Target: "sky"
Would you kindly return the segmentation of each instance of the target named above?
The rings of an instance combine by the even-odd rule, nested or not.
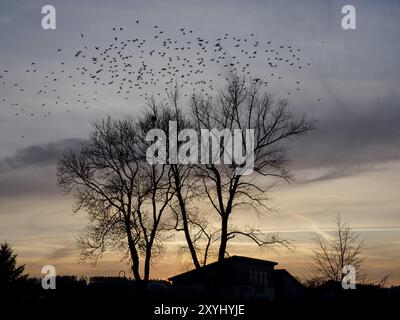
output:
[[[294,242],[296,248],[292,253],[280,248],[261,250],[247,242],[230,243],[231,254],[247,255],[275,261],[299,277],[308,276],[314,236],[332,231],[334,217],[339,213],[366,241],[364,252],[369,277],[377,282],[387,274],[391,284],[400,284],[400,150],[399,146],[400,130],[400,73],[398,31],[400,27],[400,3],[393,1],[265,1],[36,1],[3,0],[0,4],[0,74],[7,78],[7,84],[0,86],[0,241],[9,241],[19,254],[19,260],[31,275],[39,275],[42,265],[53,264],[59,274],[94,275],[117,275],[121,269],[129,273],[129,266],[110,253],[105,254],[96,267],[79,263],[75,239],[86,224],[84,213],[72,214],[72,199],[56,188],[56,163],[62,151],[88,136],[93,121],[108,115],[117,118],[127,114],[137,114],[144,104],[143,98],[133,93],[126,100],[109,88],[96,88],[91,84],[73,90],[68,81],[57,83],[57,94],[45,96],[30,94],[40,88],[44,75],[60,68],[60,58],[64,63],[64,72],[77,74],[74,54],[80,47],[106,43],[115,36],[112,27],[123,26],[123,36],[152,39],[155,25],[169,34],[177,35],[182,27],[205,39],[214,39],[226,33],[240,38],[251,37],[256,41],[301,48],[301,57],[311,67],[293,71],[286,68],[280,70],[283,80],[279,81],[262,68],[262,61],[255,60],[253,68],[258,76],[268,78],[271,85],[268,89],[278,97],[285,96],[294,114],[304,114],[318,121],[318,129],[290,145],[290,168],[295,181],[277,184],[268,194],[268,205],[275,209],[260,216],[250,210],[239,210],[232,215],[234,223],[250,223],[267,232],[273,231]],[[177,236],[169,242],[166,254],[154,267],[152,277],[166,278],[184,270],[188,266],[177,257],[176,250],[183,240]],[[41,27],[41,7],[50,3],[56,7],[57,29],[44,31]],[[357,30],[344,30],[341,26],[341,7],[350,3],[356,8]],[[96,89],[97,100],[90,100],[90,109],[75,100],[78,92],[86,99],[91,99]],[[301,78],[301,92],[294,94],[293,83]],[[54,102],[59,93],[69,105]],[[209,74],[216,74],[220,70],[210,65]],[[16,91],[22,86],[25,93]]]

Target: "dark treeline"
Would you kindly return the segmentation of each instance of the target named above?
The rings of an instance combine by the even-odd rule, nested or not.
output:
[[[42,290],[40,278],[29,278],[15,286],[1,297],[1,302],[8,305],[14,304],[19,306],[18,312],[36,312],[42,310],[64,310],[68,313],[71,306],[75,311],[84,308],[82,314],[99,315],[124,313],[123,308],[135,309],[135,315],[143,315],[147,319],[161,319],[154,314],[154,308],[159,305],[172,306],[180,305],[197,306],[201,304],[244,304],[247,315],[252,319],[259,319],[260,314],[279,315],[297,315],[306,314],[310,317],[321,315],[321,310],[330,309],[330,316],[346,314],[354,316],[379,310],[383,312],[389,312],[400,298],[400,286],[386,287],[372,284],[366,285],[357,285],[357,290],[343,290],[340,283],[332,281],[327,282],[318,286],[307,286],[304,299],[293,301],[216,301],[205,298],[180,296],[169,282],[161,280],[150,280],[145,297],[139,297],[134,280],[123,277],[93,277],[89,279],[72,276],[56,276],[57,290]],[[189,319],[197,319],[195,315]],[[210,316],[209,319],[219,318]]]

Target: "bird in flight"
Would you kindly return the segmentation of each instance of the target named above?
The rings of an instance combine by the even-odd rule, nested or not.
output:
[[[170,89],[176,87],[183,91],[183,96],[189,98],[197,94],[212,98],[212,93],[216,91],[216,83],[227,78],[228,75],[243,74],[254,86],[273,86],[275,81],[282,80],[292,71],[297,74],[311,63],[303,63],[303,51],[292,44],[281,44],[275,47],[270,40],[257,39],[255,33],[233,36],[228,33],[207,37],[196,33],[188,27],[177,27],[173,35],[159,25],[154,25],[146,34],[131,34],[127,26],[114,26],[112,36],[100,42],[93,42],[88,35],[80,32],[81,43],[68,54],[67,49],[57,49],[59,60],[51,71],[41,70],[40,63],[32,62],[23,67],[27,76],[37,75],[35,79],[39,87],[34,93],[39,98],[38,105],[45,109],[55,105],[59,108],[69,106],[67,112],[73,112],[72,106],[81,107],[83,111],[89,109],[90,101],[99,101],[103,92],[106,97],[110,92],[125,100],[140,97],[147,99],[153,96],[161,96]],[[11,86],[17,99],[27,95],[27,90],[19,82],[15,87],[6,80],[7,69],[0,74],[4,86]],[[281,93],[293,96],[300,92],[300,81],[289,81],[294,86]],[[67,58],[69,54],[80,59],[73,59],[71,63]],[[44,117],[49,118],[51,113],[45,112]],[[19,115],[24,110],[17,110]],[[139,18],[134,23],[139,24]],[[281,68],[286,71],[280,73]],[[2,102],[9,103],[9,99]],[[251,78],[251,73],[256,76]]]

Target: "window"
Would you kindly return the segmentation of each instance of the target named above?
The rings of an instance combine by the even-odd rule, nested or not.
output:
[[[264,286],[268,286],[268,272],[265,271],[264,274]]]
[[[254,285],[258,287],[263,287],[268,286],[268,271],[250,269],[249,272],[249,280],[250,284]]]
[[[260,287],[264,286],[263,285],[263,271],[259,271],[258,274],[258,278],[257,285]]]

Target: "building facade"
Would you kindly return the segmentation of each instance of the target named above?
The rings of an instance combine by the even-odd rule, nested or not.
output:
[[[299,297],[304,293],[304,289],[300,282],[297,280],[285,270],[275,270],[276,262],[240,256],[233,256],[223,260],[222,262],[215,262],[201,268],[189,271],[169,278],[173,285],[174,289],[179,296],[197,299],[203,297],[216,298],[224,300],[264,300],[289,299]]]

